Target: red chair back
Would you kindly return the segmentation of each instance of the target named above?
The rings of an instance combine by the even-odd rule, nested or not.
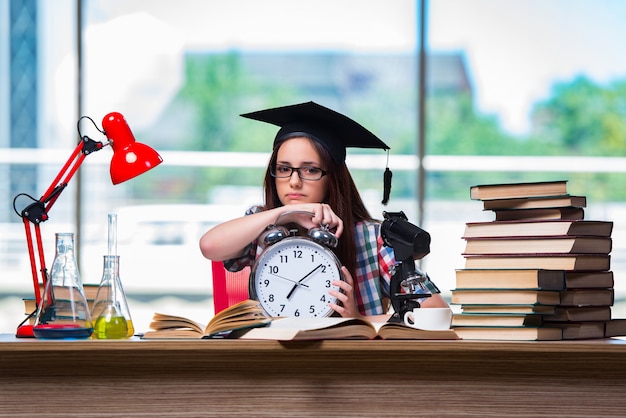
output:
[[[212,261],[212,272],[213,290],[214,312],[215,314],[236,303],[249,298],[248,287],[250,268],[247,267],[238,272],[229,272],[224,267],[223,262],[219,261]]]

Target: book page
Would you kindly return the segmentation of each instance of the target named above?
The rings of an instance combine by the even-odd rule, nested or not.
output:
[[[211,319],[204,330],[205,335],[209,335],[229,330],[235,330],[255,326],[263,326],[272,320],[266,316],[258,301],[249,300],[245,300],[231,306],[220,312]]]
[[[386,339],[405,339],[422,340],[459,339],[454,330],[453,329],[439,330],[425,330],[409,326],[402,323],[392,322],[375,322],[371,324],[376,330],[379,338]]]
[[[375,337],[376,332],[372,324],[362,319],[334,317],[316,318],[302,318],[287,317],[283,318],[275,318],[268,327],[260,328],[256,328],[250,330],[239,338],[244,339],[292,340],[318,339],[352,339],[356,338],[367,339]]]
[[[153,319],[149,327],[154,330],[160,330],[178,328],[188,328],[193,330],[199,334],[203,333],[205,326],[188,318],[172,315],[160,313],[154,313]]]

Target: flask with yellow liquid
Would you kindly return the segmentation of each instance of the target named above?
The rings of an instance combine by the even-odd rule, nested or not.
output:
[[[134,333],[134,328],[119,273],[119,262],[120,258],[117,254],[117,214],[108,214],[108,255],[104,256],[103,274],[91,313],[94,325],[92,338],[101,339],[121,339],[130,338]]]
[[[134,333],[134,329],[119,274],[119,255],[104,255],[103,276],[92,309],[92,316],[94,323],[94,329],[92,337],[98,339],[123,339],[131,337]]]

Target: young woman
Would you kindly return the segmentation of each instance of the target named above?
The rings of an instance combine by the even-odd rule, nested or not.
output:
[[[329,305],[335,312],[343,317],[365,316],[371,320],[388,320],[390,269],[395,263],[393,249],[384,245],[380,233],[381,222],[371,217],[362,200],[345,163],[346,147],[357,147],[390,149],[387,145],[362,126],[345,116],[312,102],[245,114],[241,116],[274,124],[281,127],[274,141],[273,150],[264,179],[265,205],[248,209],[245,216],[217,225],[204,234],[200,241],[200,249],[205,258],[222,261],[229,271],[237,271],[253,263],[260,250],[257,239],[269,225],[275,224],[280,215],[292,211],[306,211],[313,215],[296,214],[281,217],[281,223],[296,225],[303,234],[311,228],[326,224],[339,240],[335,252],[341,262],[345,281],[332,283],[342,289],[344,293],[329,291],[342,303]],[[420,301],[422,307],[448,307],[436,286],[427,280],[425,285],[433,295]]]

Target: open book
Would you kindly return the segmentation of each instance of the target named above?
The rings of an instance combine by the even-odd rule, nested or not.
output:
[[[287,341],[296,340],[356,339],[429,339],[433,340],[452,339],[459,339],[454,330],[423,330],[410,327],[401,323],[387,322],[370,322],[361,318],[344,318],[338,317],[316,318],[297,318],[287,317],[285,318],[275,318],[268,327],[237,331],[232,335],[242,339],[254,339]]]
[[[150,330],[144,333],[142,338],[147,339],[175,339],[188,338],[193,339],[210,338],[227,334],[235,330],[239,330],[266,326],[271,322],[271,318],[267,317],[260,305],[257,301],[251,300],[245,300],[223,310],[214,316],[207,325],[201,324],[187,318],[159,313],[155,313],[150,324]]]

